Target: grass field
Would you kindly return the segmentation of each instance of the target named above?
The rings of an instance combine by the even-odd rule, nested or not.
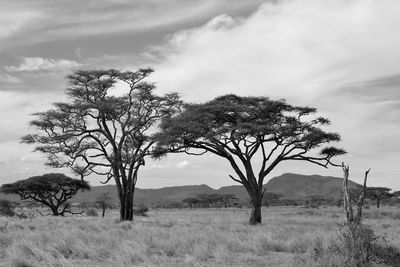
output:
[[[247,224],[250,210],[246,209],[205,209],[151,210],[148,217],[135,217],[134,221],[119,223],[117,211],[108,212],[106,218],[96,217],[47,217],[37,216],[33,218],[23,219],[0,217],[0,266],[149,266],[305,266],[343,266],[343,257],[330,251],[331,244],[336,240],[343,221],[343,214],[340,208],[328,208],[312,209],[284,207],[273,207],[263,210],[263,225],[251,226]],[[372,208],[366,211],[364,222],[399,249],[400,247],[400,210],[396,208],[384,208],[377,210]]]

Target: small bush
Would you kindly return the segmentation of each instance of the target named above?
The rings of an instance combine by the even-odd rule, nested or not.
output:
[[[139,216],[147,217],[148,216],[147,211],[148,213],[149,209],[148,207],[139,207],[141,208],[134,209],[133,212],[134,215]]]
[[[383,263],[393,266],[400,266],[400,253],[398,249],[388,244],[384,238],[376,235],[372,229],[364,225],[351,224],[341,229],[338,237],[338,241],[331,244],[331,249],[336,252],[344,256],[346,260],[346,266],[368,266],[373,262],[380,264]]]
[[[317,204],[313,204],[315,203],[307,205],[306,204],[305,208],[312,209],[319,209],[320,206]]]
[[[93,208],[90,208],[85,211],[85,212],[87,216],[96,217],[98,216],[98,214],[97,210]]]
[[[29,217],[24,213],[23,212],[19,214],[16,214],[19,219],[25,219]]]
[[[0,215],[3,216],[11,217],[16,215],[14,208],[11,202],[7,200],[3,199],[1,200],[0,201]]]
[[[28,262],[22,259],[15,259],[12,261],[12,265],[10,266],[15,267],[33,267],[33,265],[32,265]]]
[[[323,243],[321,238],[317,237],[318,238],[315,238],[311,247],[310,250],[311,257],[315,260],[317,260],[322,257],[322,256],[324,252]]]

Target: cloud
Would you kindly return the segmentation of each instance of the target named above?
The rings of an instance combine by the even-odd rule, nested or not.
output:
[[[150,169],[170,169],[173,165],[171,167],[171,164],[167,162],[165,162],[159,163],[155,161],[150,165]],[[181,169],[185,168],[191,164],[189,161],[185,160],[179,160],[175,165],[176,168]],[[178,158],[174,159],[177,160],[177,159]],[[173,159],[172,161],[174,161]]]
[[[331,129],[340,133],[343,138],[342,146],[351,153],[352,157],[346,158],[353,167],[354,175],[362,177],[364,169],[372,166],[379,175],[386,172],[400,174],[396,161],[400,155],[396,147],[398,142],[393,142],[400,131],[399,117],[400,111],[399,75],[400,71],[400,38],[394,25],[400,25],[400,6],[397,0],[376,1],[370,0],[333,0],[329,1],[309,0],[283,0],[266,3],[260,6],[257,11],[246,18],[237,18],[226,15],[217,16],[202,26],[177,32],[167,39],[164,44],[153,48],[149,51],[151,60],[157,59],[154,66],[156,70],[152,79],[157,82],[160,91],[177,90],[188,101],[207,101],[216,96],[228,93],[235,93],[241,95],[262,95],[274,98],[286,98],[289,103],[317,107],[321,114],[330,118],[333,123]],[[386,175],[380,183],[394,183],[395,177]],[[310,171],[296,166],[298,173]],[[380,160],[375,160],[379,154]]]
[[[186,160],[184,160],[182,161],[177,163],[176,166],[178,169],[184,168],[192,164],[188,161]]]
[[[167,169],[171,167],[169,163],[154,163],[150,165],[150,168],[153,169]]]
[[[4,83],[8,83],[17,84],[21,82],[21,79],[17,77],[7,74],[0,74],[0,82]]]
[[[22,57],[22,63],[18,66],[5,66],[5,70],[12,72],[18,72],[25,71],[29,72],[33,71],[37,71],[60,70],[65,70],[80,67],[82,64],[72,60],[62,59],[50,59],[38,57]]]
[[[0,91],[0,114],[1,112],[0,121],[1,128],[0,135],[0,146],[5,142],[13,141],[12,145],[7,145],[7,148],[0,147],[1,154],[0,155],[0,161],[2,156],[9,157],[15,156],[16,153],[19,156],[24,154],[15,147],[20,147],[19,142],[21,136],[29,133],[33,129],[29,129],[29,121],[35,118],[28,116],[34,112],[42,111],[51,107],[51,103],[61,99],[55,94],[47,93],[4,91]]]
[[[7,38],[15,34],[23,28],[27,26],[33,21],[40,17],[40,12],[29,10],[10,8],[10,6],[5,7],[0,4],[0,8],[4,10],[4,12],[0,12],[1,16],[0,17],[0,23],[3,27],[0,27],[0,40]]]
[[[71,39],[79,37],[86,38],[90,36],[131,32],[131,34],[145,31],[156,28],[166,28],[181,23],[187,23],[203,19],[222,10],[229,10],[233,12],[240,10],[247,10],[264,0],[255,0],[245,3],[240,0],[222,0],[218,1],[210,0],[199,1],[195,0],[172,0],[168,1],[152,0],[141,0],[131,1],[127,0],[113,1],[90,1],[83,9],[81,1],[75,0],[62,0],[55,2],[44,0],[38,0],[34,2],[27,0],[16,1],[4,0],[0,5],[0,21],[4,27],[0,28],[0,36],[11,37],[7,45],[11,46],[15,44],[19,45],[53,41],[63,39]]]
[[[154,49],[162,58],[155,67],[157,71],[154,76],[161,87],[184,91],[185,96],[190,99],[198,99],[217,95],[232,91],[241,94],[249,94],[266,95],[274,97],[288,97],[305,102],[312,102],[316,98],[352,82],[373,79],[399,71],[400,49],[400,38],[393,25],[400,25],[400,5],[394,0],[380,2],[359,0],[337,0],[327,1],[309,0],[285,1],[265,3],[256,12],[246,19],[237,19],[222,14],[201,27],[177,32],[162,46]]]

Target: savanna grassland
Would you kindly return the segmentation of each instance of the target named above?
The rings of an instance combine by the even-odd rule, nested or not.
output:
[[[145,266],[300,266],[344,266],[344,257],[333,249],[344,221],[342,209],[332,207],[316,209],[307,209],[299,207],[270,207],[263,210],[263,224],[255,226],[248,226],[249,209],[198,209],[150,210],[149,217],[135,217],[133,222],[118,222],[118,213],[114,210],[107,213],[105,218],[80,216],[68,217],[46,217],[40,216],[24,219],[0,217],[0,266]],[[385,207],[378,210],[373,208],[366,210],[364,223],[368,225],[379,235],[383,237],[395,247],[400,249],[400,208]]]

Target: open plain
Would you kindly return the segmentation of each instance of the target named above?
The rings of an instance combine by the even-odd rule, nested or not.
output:
[[[105,218],[81,216],[67,217],[45,217],[37,215],[33,218],[21,219],[0,217],[0,266],[26,267],[31,266],[166,266],[323,266],[344,266],[345,258],[334,249],[344,220],[342,208],[330,207],[315,209],[309,209],[301,207],[271,207],[263,209],[263,224],[255,226],[248,225],[249,209],[168,209],[150,210],[149,217],[135,217],[133,222],[119,222],[117,210],[110,210]],[[400,248],[400,210],[395,207],[384,207],[378,210],[372,207],[364,212],[364,223],[372,228],[375,232],[396,248]]]

